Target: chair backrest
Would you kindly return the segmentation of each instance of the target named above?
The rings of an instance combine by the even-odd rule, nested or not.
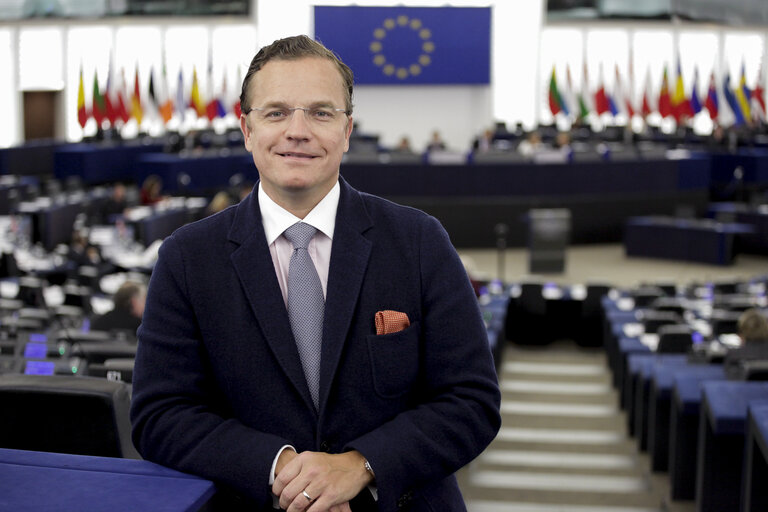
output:
[[[22,375],[0,375],[0,410],[4,416],[0,424],[0,447],[6,448],[110,457],[140,458],[131,441],[129,413],[130,401],[130,386],[124,383],[89,377]]]
[[[133,372],[135,360],[134,358],[116,358],[112,359],[107,359],[101,363],[95,363],[88,366],[88,376],[107,378],[109,380],[120,381],[128,383],[132,383]]]
[[[755,360],[751,361],[743,361],[744,371],[744,380],[753,381],[768,381],[768,360]]]
[[[543,287],[542,283],[534,282],[524,282],[520,284],[521,292],[517,302],[525,313],[541,315],[545,314],[546,305],[546,301],[543,295]]]
[[[587,283],[586,288],[586,296],[585,296],[582,308],[582,317],[588,317],[590,318],[598,316],[602,313],[602,308],[601,303],[602,297],[609,293],[611,289],[610,284],[600,283]]]
[[[722,334],[736,334],[738,330],[738,320],[742,313],[738,311],[734,311],[717,309],[713,309],[709,318],[709,322],[712,329],[712,335],[716,337]]]
[[[665,295],[664,291],[660,288],[656,286],[641,286],[630,291],[629,294],[633,300],[636,308],[642,308],[647,307],[656,299]]]
[[[659,327],[658,332],[659,340],[656,351],[658,353],[673,353],[680,354],[687,353],[691,348],[693,344],[693,330],[688,325],[682,324],[673,324]]]
[[[643,325],[646,333],[657,333],[660,327],[667,325],[677,324],[682,322],[682,317],[675,312],[659,311],[651,309],[645,309],[638,312],[638,319]]]
[[[136,343],[111,341],[112,342],[103,342],[77,343],[72,346],[72,355],[86,360],[88,364],[101,363],[108,359],[121,358],[135,358],[137,347]]]
[[[655,299],[650,305],[650,307],[658,311],[662,311],[673,312],[680,315],[684,314],[685,308],[682,302],[678,298],[665,296]]]

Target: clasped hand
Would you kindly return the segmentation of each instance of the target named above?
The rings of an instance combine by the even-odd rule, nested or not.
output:
[[[299,454],[287,448],[279,457],[272,492],[279,497],[279,506],[289,512],[305,511],[314,512],[350,512],[349,501],[353,498],[373,480],[372,475],[365,469],[363,456],[357,450],[339,454],[331,454],[307,451]]]

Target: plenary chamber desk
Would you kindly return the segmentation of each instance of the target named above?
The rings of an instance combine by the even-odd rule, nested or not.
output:
[[[729,265],[733,263],[737,237],[754,233],[754,229],[751,225],[736,223],[722,223],[709,219],[681,219],[665,216],[643,216],[630,218],[626,223],[624,243],[627,256],[671,259],[718,265]]]
[[[507,242],[511,246],[525,246],[527,233],[526,218],[531,208],[568,208],[571,212],[571,241],[575,243],[620,242],[626,218],[641,215],[671,215],[680,209],[704,211],[709,199],[710,157],[704,156],[677,160],[665,159],[647,159],[539,164],[528,162],[480,164],[434,165],[419,163],[382,164],[342,162],[341,175],[358,190],[382,196],[400,203],[422,209],[442,221],[456,247],[496,247],[495,226],[505,222],[510,228]],[[255,181],[257,173],[250,155],[243,151],[229,150],[223,153],[207,152],[186,155],[154,153],[138,155],[134,164],[133,180],[139,184],[150,174],[160,175],[166,192],[196,194],[230,186],[234,177],[246,181]]]
[[[212,482],[146,461],[5,449],[0,449],[0,510],[18,512],[61,511],[68,510],[84,512],[108,511],[113,512],[133,512],[142,511],[165,512],[195,512],[200,510],[216,492]]]
[[[668,159],[579,162],[544,164],[521,162],[502,164],[444,165],[403,164],[399,165],[342,163],[341,175],[354,187],[425,211],[441,220],[456,247],[495,247],[497,243],[494,229],[498,223],[506,223],[509,227],[507,243],[511,246],[525,246],[527,234],[527,212],[534,208],[568,208],[571,213],[571,243],[600,243],[621,241],[625,222],[629,217],[644,215],[673,215],[680,210],[704,212],[709,199],[710,158],[703,156],[677,160]]]

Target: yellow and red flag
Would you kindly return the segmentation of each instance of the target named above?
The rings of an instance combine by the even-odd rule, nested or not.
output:
[[[197,69],[193,68],[193,79],[191,89],[189,106],[195,110],[199,118],[206,117],[206,104],[202,99],[200,93],[196,70]]]
[[[143,109],[141,101],[140,89],[139,80],[139,74],[138,65],[137,65],[135,74],[134,85],[134,89],[132,97],[131,112],[132,117],[136,120],[140,126],[143,118]]]
[[[81,64],[80,72],[78,92],[77,103],[77,111],[78,121],[81,127],[84,128],[89,116],[85,104],[85,99],[84,86],[82,65]]]

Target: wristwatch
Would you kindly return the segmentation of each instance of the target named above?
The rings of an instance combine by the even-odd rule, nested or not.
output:
[[[366,470],[366,471],[370,472],[373,477],[375,478],[375,474],[370,464],[367,459],[364,459],[364,467]]]

